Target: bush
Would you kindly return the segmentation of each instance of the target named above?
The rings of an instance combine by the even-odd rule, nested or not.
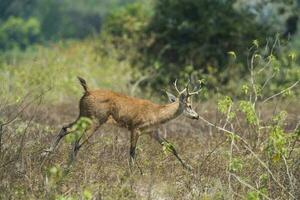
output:
[[[161,1],[155,1],[153,14],[143,3],[137,3],[112,13],[107,19],[104,26],[104,31],[101,42],[108,38],[115,47],[121,51],[121,58],[128,57],[131,59],[133,65],[137,67],[144,76],[152,77],[140,83],[143,86],[150,86],[158,91],[162,85],[168,85],[176,79],[185,82],[189,75],[197,76],[201,76],[207,80],[207,88],[216,90],[220,87],[232,88],[230,84],[240,82],[240,78],[249,74],[247,63],[247,59],[249,52],[248,48],[252,41],[254,40],[263,44],[275,42],[271,40],[266,42],[268,35],[274,37],[276,32],[284,30],[283,17],[279,14],[276,19],[280,20],[280,23],[266,23],[260,14],[254,14],[253,9],[259,12],[264,9],[264,5],[258,4],[256,8],[231,0],[224,1],[216,0],[211,1],[207,0],[196,1],[192,0],[183,1],[177,0],[163,0]],[[269,4],[281,2],[271,2],[270,0]]]
[[[27,20],[25,20],[21,18],[12,16],[0,26],[0,49],[4,49],[4,50],[17,48],[24,49],[29,45],[36,43],[40,38],[40,22],[35,18],[30,18]]]
[[[121,54],[120,57],[129,57],[136,61],[140,59],[141,55],[138,51],[140,48],[144,46],[147,40],[145,37],[144,31],[150,19],[151,15],[151,9],[141,2],[137,3],[130,4],[120,9],[118,9],[112,12],[106,17],[105,21],[101,35],[101,52],[109,52],[106,47],[112,44],[114,49],[115,48],[119,50],[117,51]],[[103,42],[105,43],[103,46]]]
[[[236,8],[234,0],[223,1],[215,0],[204,0],[198,1],[190,0],[186,1],[174,0],[164,0],[156,2],[155,13],[145,33],[152,39],[151,45],[145,47],[143,52],[146,57],[144,65],[141,65],[142,70],[147,70],[152,69],[157,75],[155,79],[150,83],[153,87],[158,88],[162,84],[172,81],[177,78],[180,79],[186,79],[188,74],[196,71],[199,74],[211,74],[216,77],[217,84],[223,84],[227,82],[227,79],[222,79],[220,75],[228,66],[228,52],[235,50],[241,54],[246,57],[248,42],[255,38],[264,38],[266,33],[272,34],[272,28],[261,25],[254,20],[252,14],[246,10],[242,11]],[[242,58],[239,62],[246,62]]]
[[[11,100],[21,98],[31,91],[37,92],[46,91],[52,88],[47,94],[47,101],[54,103],[63,102],[70,100],[77,100],[79,95],[82,93],[82,89],[76,80],[76,76],[82,76],[87,80],[91,87],[103,87],[110,88],[116,91],[126,91],[128,86],[129,73],[130,69],[128,61],[120,62],[114,59],[113,52],[108,57],[99,57],[95,54],[93,41],[78,42],[72,41],[67,42],[58,43],[49,47],[45,47],[37,45],[33,48],[28,48],[24,51],[12,51],[1,54],[0,61],[0,95]]]

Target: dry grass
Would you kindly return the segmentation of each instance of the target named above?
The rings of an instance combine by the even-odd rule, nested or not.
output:
[[[129,135],[126,130],[112,125],[104,125],[79,152],[76,163],[67,170],[68,159],[71,146],[66,141],[62,141],[58,150],[52,154],[42,167],[41,163],[43,158],[42,153],[48,146],[63,124],[70,123],[77,115],[77,103],[65,105],[52,105],[32,103],[21,112],[14,121],[3,127],[0,157],[0,199],[204,199],[256,199],[251,197],[252,190],[247,184],[258,190],[263,184],[260,176],[266,174],[266,170],[252,154],[238,140],[231,153],[230,152],[231,142],[225,133],[207,125],[202,121],[194,121],[181,117],[169,123],[162,128],[164,134],[175,146],[185,161],[193,167],[192,172],[184,170],[178,161],[170,154],[165,154],[160,145],[147,136],[142,136],[138,142],[137,153],[137,162],[143,172],[142,176],[137,166],[131,173],[128,165]],[[299,102],[282,102],[276,108],[272,102],[262,112],[266,121],[270,119],[275,109],[284,109],[289,111],[288,119],[285,127],[287,131],[294,129],[299,120]],[[212,101],[198,105],[198,112],[208,120],[219,125],[224,117],[216,111],[216,103]],[[299,141],[296,141],[294,149],[297,151],[289,161],[290,170],[295,181],[295,190],[293,194],[295,198],[299,198]],[[271,199],[294,199],[268,177],[265,195]],[[276,179],[287,188],[290,188],[285,166],[281,164],[271,165],[269,167]],[[228,168],[230,153],[242,161],[243,165],[242,170],[237,171],[229,178],[230,172]],[[2,105],[0,119],[4,121],[12,118],[14,113],[22,107]],[[248,133],[249,127],[243,125],[237,134],[251,142],[252,135]],[[266,160],[263,150],[258,148],[251,149],[262,159]]]

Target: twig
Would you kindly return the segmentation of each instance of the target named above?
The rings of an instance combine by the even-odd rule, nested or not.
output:
[[[296,86],[300,81],[299,79],[298,81],[294,83],[294,84],[287,88],[278,93],[271,96],[265,99],[262,103],[264,103],[271,99],[272,99],[282,94],[288,90],[289,90]]]
[[[200,119],[205,122],[209,125],[214,127],[226,133],[232,134],[238,137],[245,145],[244,145],[246,149],[250,151],[259,162],[267,171],[271,177],[274,182],[281,188],[285,191],[292,197],[295,199],[294,195],[289,192],[281,183],[279,183],[275,177],[272,172],[264,162],[259,158],[257,154],[253,152],[253,151],[250,147],[250,146],[247,142],[247,141],[242,138],[243,137],[237,135],[233,132],[223,128],[215,125],[210,122],[202,117],[203,116],[199,116],[199,120]]]
[[[232,108],[232,104],[230,104],[229,108],[228,108],[226,116],[226,120],[223,126],[223,128],[227,128],[226,127],[229,122],[230,114]]]
[[[293,142],[292,147],[289,149],[291,149],[288,154],[287,158],[290,158],[291,155],[295,148],[294,148],[297,142],[298,141],[300,140],[295,139]],[[294,130],[294,132],[295,134],[297,130],[298,131],[300,132],[300,123],[299,121]]]
[[[289,167],[287,163],[286,159],[284,155],[282,155],[282,158],[284,162],[286,168],[286,172],[288,176],[289,180],[289,183],[292,191],[294,194],[294,187],[292,179],[291,173],[289,169]]]
[[[49,88],[49,89],[41,93],[35,98],[28,103],[20,110],[15,114],[15,116],[5,122],[1,124],[1,126],[5,126],[13,122],[22,112],[34,102],[38,100],[39,100],[39,103],[43,97],[46,93],[52,89],[53,88]],[[26,95],[26,96],[30,96],[28,95],[30,94]]]
[[[262,87],[261,90],[263,90],[271,79],[275,77],[276,73],[274,73],[269,77],[267,78]]]
[[[294,194],[292,194],[280,183],[279,183],[272,172],[268,167],[257,155],[258,154],[255,154],[249,146],[246,141],[241,138],[240,138],[243,143],[244,141],[245,145],[246,143],[245,148],[251,152],[254,156],[261,164],[267,171],[271,177],[274,182],[285,191],[292,197],[295,199],[297,199],[292,195]]]
[[[250,65],[250,80],[252,88],[254,93],[253,108],[255,107],[256,103],[258,98],[257,91],[255,84],[256,80],[255,82],[254,71],[254,60],[256,51],[255,50],[251,58]],[[251,93],[250,98],[250,103],[252,99],[252,97],[251,99],[252,95]]]
[[[230,172],[230,166],[232,162],[233,147],[234,145],[234,138],[231,137],[230,151],[229,160],[227,168],[228,178],[228,187],[230,188],[228,188],[230,192],[232,191],[231,180],[231,176],[232,176]]]
[[[226,142],[226,139],[222,141],[216,145],[213,149],[213,150],[210,151],[205,158],[201,163],[199,167],[197,168],[201,171],[204,164],[207,160],[217,149],[219,147]]]
[[[13,158],[0,166],[0,168],[2,168],[10,164],[11,163],[19,160],[21,156],[24,145],[24,144],[26,133],[34,117],[33,115],[27,124],[23,132],[23,133],[20,144],[18,151],[18,154]]]
[[[278,41],[279,43],[279,34],[276,34],[275,39],[275,40],[271,49],[270,55],[272,55],[277,43]]]
[[[12,118],[7,120],[7,121],[0,124],[0,153],[2,148],[2,143],[3,131],[3,127],[8,125],[17,119],[20,114],[31,105],[32,105],[33,102],[38,101],[38,105],[40,105],[42,101],[43,96],[49,91],[52,89],[51,87],[46,90],[40,93],[37,97],[30,101],[22,108],[18,111],[17,112]],[[19,107],[18,108],[24,103],[26,98],[31,94],[29,93],[27,94],[26,94],[21,103]]]
[[[238,181],[242,184],[253,190],[254,190],[264,197],[265,198],[269,200],[271,200],[271,198],[270,198],[260,191],[249,184],[243,180],[239,178],[239,177],[232,173],[229,174],[232,176]]]
[[[130,93],[131,95],[135,95],[134,94],[139,84],[144,81],[150,78],[150,77],[145,75],[143,76],[136,81],[131,88]]]

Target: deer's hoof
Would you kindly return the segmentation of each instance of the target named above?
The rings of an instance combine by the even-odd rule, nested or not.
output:
[[[189,171],[193,171],[193,167],[191,165],[185,164],[184,163],[184,168]]]
[[[43,150],[43,153],[42,151],[41,156],[46,156],[54,151],[52,150],[54,149],[49,149],[51,148]]]

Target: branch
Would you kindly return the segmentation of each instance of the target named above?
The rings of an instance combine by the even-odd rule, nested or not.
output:
[[[294,84],[287,88],[278,93],[271,96],[265,99],[262,103],[264,103],[271,99],[272,99],[282,94],[288,90],[289,90],[296,86],[300,81],[299,79],[298,81],[294,83]]]
[[[140,83],[152,77],[150,76],[145,76],[147,75],[143,76],[134,83],[131,89],[130,93],[132,96],[135,92]]]
[[[254,190],[264,197],[265,198],[269,200],[271,200],[270,198],[260,191],[249,184],[243,180],[239,178],[239,177],[232,173],[229,174],[232,176],[238,181],[242,184],[253,190]]]
[[[247,141],[241,137],[237,135],[233,132],[218,126],[213,124],[201,116],[199,116],[199,120],[200,119],[205,122],[209,125],[214,127],[226,133],[232,134],[239,138],[245,145],[244,145],[246,149],[250,151],[251,153],[267,171],[271,177],[274,182],[281,188],[288,193],[291,197],[295,199],[294,195],[289,192],[281,183],[279,183],[275,177],[272,172],[264,162],[260,159],[256,153],[254,153]]]
[[[1,124],[0,125],[1,127],[2,125],[2,127],[7,125],[13,122],[20,114],[34,102],[37,101],[41,101],[41,100],[46,93],[52,89],[53,88],[48,88],[47,90],[40,93],[37,97],[30,101],[22,108],[15,114],[15,116],[10,119],[9,119],[5,122],[4,122]],[[25,101],[25,97],[26,99],[28,95],[29,97],[29,92],[24,98],[24,102]]]

